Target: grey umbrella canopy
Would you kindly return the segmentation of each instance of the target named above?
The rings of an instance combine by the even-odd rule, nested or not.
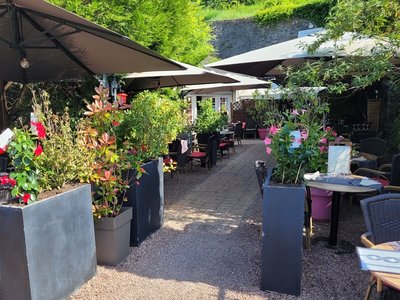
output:
[[[104,28],[65,10],[42,0],[0,0],[0,79],[24,83],[46,81],[53,81],[78,78],[88,74],[104,74],[183,69],[183,67],[119,34]],[[22,68],[24,62],[26,67],[29,63],[29,68]]]
[[[187,70],[161,71],[138,72],[129,74],[122,80],[125,82],[124,90],[125,92],[138,91],[146,89],[155,89],[163,87],[170,87],[197,84],[222,83],[229,83],[238,82],[238,80],[232,77],[221,74],[211,70],[207,70],[183,63],[179,62],[175,62],[185,68]]]
[[[221,92],[233,91],[240,90],[262,88],[267,88],[271,86],[271,82],[258,79],[254,77],[235,73],[219,70],[213,69],[217,72],[222,75],[228,76],[236,80],[238,82],[230,83],[222,83],[208,84],[188,85],[183,88],[183,91],[191,92],[194,94]]]
[[[370,55],[375,48],[384,45],[384,42],[378,40],[373,38],[357,38],[351,33],[345,33],[338,41],[330,41],[323,43],[313,54],[307,51],[306,46],[310,45],[318,39],[319,35],[324,34],[324,31],[316,34],[290,40],[231,57],[217,62],[206,65],[206,67],[216,68],[239,73],[262,77],[268,76],[281,75],[281,72],[275,68],[281,64],[285,66],[292,65],[297,65],[310,60],[325,59],[330,59],[334,56],[357,56],[364,57]]]

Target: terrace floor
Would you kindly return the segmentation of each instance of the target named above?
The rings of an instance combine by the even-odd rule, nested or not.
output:
[[[243,140],[243,147],[236,146],[236,154],[217,162],[217,166],[210,170],[195,166],[185,174],[181,171],[180,178],[165,175],[165,219],[164,226],[138,247],[131,248],[129,257],[117,267],[98,267],[97,275],[72,296],[71,299],[244,299],[296,299],[295,297],[260,291],[261,242],[260,237],[261,215],[261,198],[254,170],[254,161],[258,159],[266,160],[263,142],[259,140]],[[302,294],[298,299],[362,299],[367,285],[369,274],[360,270],[353,245],[360,245],[359,237],[365,231],[360,207],[356,205],[342,205],[339,227],[339,247],[333,249],[327,247],[326,237],[328,236],[329,223],[314,223],[314,233],[311,250],[304,250],[303,263]]]

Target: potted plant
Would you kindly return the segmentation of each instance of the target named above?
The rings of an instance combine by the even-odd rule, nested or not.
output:
[[[211,165],[215,165],[216,163],[218,147],[216,137],[216,132],[221,129],[225,121],[225,116],[220,113],[215,111],[213,108],[212,99],[207,99],[200,102],[200,110],[197,117],[195,121],[194,128],[197,134],[198,143],[203,144],[208,144],[210,137],[214,136],[212,143],[212,150],[210,156]]]
[[[247,113],[256,121],[258,128],[258,132],[260,139],[264,140],[267,136],[268,130],[271,126],[278,126],[282,121],[281,113],[280,113],[277,100],[263,96],[262,96],[258,90],[253,93],[253,97],[254,105],[247,107]]]
[[[86,156],[74,142],[70,133],[69,120],[61,118],[54,121],[53,127],[48,127],[49,123],[37,116],[38,120],[33,122],[31,128],[13,129],[14,137],[7,149],[13,170],[8,183],[12,189],[12,200],[0,206],[0,238],[3,242],[0,253],[0,287],[2,296],[6,299],[57,299],[66,298],[93,276],[96,270],[96,253],[92,215],[90,185],[76,185],[67,190],[64,189],[66,184],[76,180],[79,167],[72,167]],[[45,189],[52,190],[46,194],[38,194]],[[67,158],[62,156],[68,152],[68,162],[63,162]],[[58,184],[58,189],[51,189]],[[47,116],[54,115],[48,111]],[[61,183],[62,177],[66,180]]]
[[[184,129],[185,120],[180,102],[172,100],[158,92],[145,91],[137,95],[133,100],[130,109],[126,111],[120,124],[116,130],[117,136],[117,145],[123,144],[130,149],[130,153],[140,158],[143,163],[140,165],[140,169],[144,174],[138,179],[131,180],[127,192],[127,200],[123,205],[133,208],[133,220],[131,226],[130,246],[137,246],[149,236],[163,225],[163,205],[164,201],[163,168],[163,161],[161,156],[168,153],[168,143],[176,139],[176,135]],[[129,170],[128,178],[137,177],[138,168]]]
[[[98,263],[108,265],[116,265],[129,255],[129,242],[132,214],[132,207],[123,207],[123,203],[126,199],[126,191],[129,187],[129,179],[126,174],[131,169],[135,169],[135,180],[142,175],[138,156],[129,152],[129,146],[126,142],[117,145],[116,130],[122,121],[124,116],[123,110],[129,108],[124,98],[119,99],[113,103],[109,103],[109,90],[101,86],[96,88],[97,94],[93,96],[94,102],[87,105],[86,118],[79,123],[80,140],[89,151],[88,159],[92,162],[88,179],[92,184],[93,194],[93,214],[95,221],[95,232]]]
[[[287,294],[299,295],[301,290],[302,254],[304,214],[305,188],[302,183],[304,173],[309,170],[312,157],[319,154],[319,142],[323,134],[320,123],[320,113],[324,109],[315,100],[307,95],[300,94],[293,101],[291,110],[283,113],[284,119],[282,126],[270,126],[269,134],[265,141],[267,154],[272,155],[276,161],[276,165],[267,178],[264,186],[263,207],[263,231],[262,254],[262,277],[261,288]]]

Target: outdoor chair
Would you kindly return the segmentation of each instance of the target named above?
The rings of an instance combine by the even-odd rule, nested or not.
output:
[[[241,122],[237,122],[239,123],[235,124],[234,132],[234,136],[236,140],[238,145],[239,145],[239,143],[242,148],[242,143],[241,139],[243,138],[243,123]]]
[[[371,154],[377,157],[377,164],[379,167],[382,163],[384,159],[387,143],[388,142],[384,140],[377,137],[372,137],[370,138],[362,139],[359,146],[360,148],[360,152],[365,153]]]
[[[219,132],[216,132],[215,134],[217,146],[217,155],[222,161],[223,154],[225,150],[227,153],[228,159],[229,157],[229,147],[228,140],[227,138],[222,136]]]
[[[213,162],[213,151],[215,140],[215,139],[214,135],[211,135],[208,139],[206,144],[198,143],[199,144],[193,146],[190,150],[190,154],[188,154],[187,158],[191,163],[191,170],[193,167],[193,161],[196,160],[200,162],[201,166],[206,166],[210,169],[212,168]]]
[[[234,149],[233,150],[234,155],[236,153],[235,148],[235,135],[231,133],[230,133],[225,136],[226,137],[226,141],[228,145],[228,153],[230,148]]]
[[[360,168],[355,171],[354,174],[359,175],[366,176],[371,178],[376,179],[381,182],[384,187],[384,192],[400,192],[400,153],[393,156],[391,164],[384,164],[380,166],[378,170],[371,169],[365,168]]]
[[[254,138],[256,138],[257,132],[257,125],[254,119],[248,118],[247,120],[246,118],[244,132],[244,136],[249,135],[253,135]]]
[[[382,243],[400,240],[400,194],[394,193],[384,194],[371,197],[365,199],[360,202],[367,231],[361,237],[361,242],[367,247],[371,247]],[[372,288],[376,283],[378,293],[383,292],[383,285],[382,281],[378,280],[371,275],[371,279],[364,299],[369,299]]]

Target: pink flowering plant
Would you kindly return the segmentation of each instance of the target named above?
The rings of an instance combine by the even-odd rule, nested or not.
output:
[[[31,130],[23,129],[13,129],[14,137],[7,149],[13,169],[9,176],[12,181],[13,188],[11,192],[12,196],[18,198],[20,203],[29,204],[35,202],[40,189],[39,180],[40,172],[38,166],[38,162],[43,151],[41,144],[41,142],[46,136],[45,127],[39,122],[32,122]]]
[[[283,121],[281,126],[275,125],[271,126],[265,141],[267,155],[272,155],[276,162],[273,174],[273,179],[276,183],[289,184],[297,184],[302,182],[304,174],[308,172],[316,172],[314,168],[322,166],[326,162],[322,156],[321,146],[326,147],[331,136],[328,137],[328,131],[323,131],[322,120],[322,114],[327,111],[327,107],[311,96],[306,97],[303,95],[293,102],[293,108],[282,113]]]

